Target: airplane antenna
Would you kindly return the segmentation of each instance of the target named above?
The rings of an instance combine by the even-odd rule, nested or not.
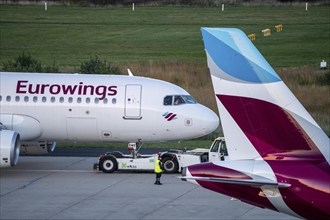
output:
[[[129,77],[130,76],[134,76],[130,69],[127,69]]]

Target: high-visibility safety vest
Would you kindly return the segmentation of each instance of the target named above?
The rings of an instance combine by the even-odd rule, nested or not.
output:
[[[158,158],[155,162],[155,164],[154,168],[155,166],[154,171],[156,173],[160,173],[164,171],[161,169],[161,163],[162,163]]]

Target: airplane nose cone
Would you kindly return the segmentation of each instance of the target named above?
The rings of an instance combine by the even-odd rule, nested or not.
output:
[[[205,108],[202,112],[203,121],[203,125],[202,128],[205,134],[208,134],[214,131],[219,125],[219,117],[211,110],[205,107]]]

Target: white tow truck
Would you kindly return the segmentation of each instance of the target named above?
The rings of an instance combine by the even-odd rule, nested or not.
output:
[[[171,150],[163,152],[160,152],[162,160],[164,172],[167,173],[172,173],[181,172],[182,168],[193,164],[223,160],[229,160],[229,159],[224,137],[217,137],[213,142],[209,149],[199,148],[192,150]],[[132,154],[126,155],[119,151],[112,152],[108,152],[98,158],[98,162],[94,164],[94,170],[99,170],[105,173],[112,173],[118,170],[152,171],[154,170],[154,163],[157,158],[159,154],[146,155],[142,155],[138,153],[137,146],[140,144],[133,143],[129,143],[128,148],[131,153]]]

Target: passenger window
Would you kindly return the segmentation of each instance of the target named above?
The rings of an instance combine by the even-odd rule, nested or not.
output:
[[[60,97],[59,101],[61,102],[59,103],[63,103],[64,101],[64,97]]]
[[[86,99],[86,103],[90,103],[90,98],[88,96]]]
[[[38,101],[38,97],[36,96],[33,97],[33,102],[37,102]]]
[[[116,104],[116,98],[113,98],[112,100],[112,104]]]
[[[19,102],[20,101],[20,97],[18,96],[16,96],[15,99],[16,102]]]
[[[47,99],[44,95],[42,98],[42,102],[44,102],[44,104],[47,100]]]
[[[166,105],[172,105],[172,102],[173,96],[166,96],[164,99],[164,100],[163,104]]]
[[[28,102],[29,101],[29,97],[27,96],[25,96],[24,99],[25,102]]]
[[[81,97],[78,97],[77,99],[77,103],[81,103],[82,100]]]
[[[99,103],[99,98],[95,98],[94,103],[97,104]]]
[[[51,102],[54,103],[56,99],[54,98],[56,97],[51,97]]]
[[[2,96],[0,94],[0,103],[2,100]]]
[[[7,102],[10,102],[11,100],[11,96],[7,96],[6,99]]]
[[[68,100],[69,103],[72,103],[73,102],[73,98],[71,97],[69,97]]]
[[[175,96],[174,101],[174,105],[178,105],[183,104],[185,103],[184,99],[180,96],[176,95],[178,96]]]
[[[104,98],[103,101],[104,104],[107,104],[108,103],[108,99],[106,98]]]

